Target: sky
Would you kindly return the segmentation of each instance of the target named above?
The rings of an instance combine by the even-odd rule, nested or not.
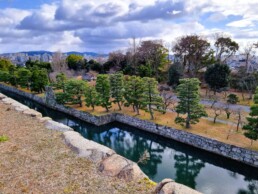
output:
[[[141,0],[143,1],[135,0],[0,0],[0,53],[37,50],[60,51],[64,52],[71,51],[88,51],[104,53],[129,47],[134,37],[138,40],[162,39],[169,49],[174,42],[179,36],[197,34],[203,36],[213,42],[215,33],[222,33],[231,37],[240,44],[244,46],[253,42],[258,42],[258,0]]]

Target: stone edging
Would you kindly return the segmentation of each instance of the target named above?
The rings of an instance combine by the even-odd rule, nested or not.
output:
[[[97,170],[105,176],[115,177],[129,181],[136,181],[147,180],[152,182],[141,170],[137,164],[119,155],[113,150],[107,147],[92,141],[86,139],[76,132],[71,128],[61,123],[55,122],[51,118],[47,117],[42,117],[42,114],[4,95],[0,93],[0,102],[11,106],[15,110],[20,113],[31,117],[35,117],[39,122],[44,123],[45,127],[50,130],[54,130],[62,132],[62,137],[64,140],[65,144],[78,154],[79,157],[87,158],[99,166]],[[172,190],[172,192],[176,194],[201,194],[201,193],[181,184],[176,183],[172,180],[170,185],[162,183],[165,181],[163,181],[157,185],[159,186],[155,189],[155,193],[160,194],[170,194]]]
[[[111,113],[106,115],[98,116],[93,115],[89,113],[80,111],[57,104],[45,99],[35,95],[21,91],[15,88],[0,84],[0,89],[9,92],[22,96],[55,110],[62,112],[75,117],[84,121],[98,126],[110,123],[115,121],[135,127],[151,133],[152,133],[171,139],[211,152],[231,159],[247,164],[251,166],[258,167],[258,152],[243,148],[221,142],[214,139],[208,138],[188,132],[161,125],[155,123],[119,113]]]

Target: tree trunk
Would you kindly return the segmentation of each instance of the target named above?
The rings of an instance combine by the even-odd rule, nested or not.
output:
[[[105,105],[106,111],[107,112],[109,112],[109,110],[107,106],[108,105]]]
[[[149,111],[151,116],[151,120],[154,120],[153,112],[152,111],[151,104],[147,105],[149,106]]]
[[[123,110],[122,109],[119,101],[118,104],[119,110]]]
[[[212,122],[216,123],[216,120],[218,115],[217,115],[214,117],[214,121]]]
[[[186,123],[186,128],[190,128],[190,120],[188,115],[187,114]]]

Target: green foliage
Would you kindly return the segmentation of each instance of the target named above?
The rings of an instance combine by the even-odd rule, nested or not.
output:
[[[113,102],[118,104],[119,108],[120,111],[121,109],[121,105],[123,101],[124,88],[123,75],[122,73],[117,73],[115,74],[111,74],[110,77],[110,83],[111,93],[111,97],[114,99]]]
[[[20,87],[25,88],[29,88],[30,82],[31,77],[32,75],[31,71],[25,68],[19,68],[17,72],[17,82],[19,86],[20,84]]]
[[[7,59],[1,59],[0,57],[0,70],[5,71],[9,71],[10,69],[16,67]]]
[[[99,73],[102,73],[103,72],[103,68],[100,63],[99,63],[96,61],[92,59],[87,63],[89,63],[89,67],[90,69]]]
[[[65,92],[65,88],[64,87],[65,83],[67,80],[67,78],[65,74],[64,73],[60,73],[56,75],[56,81],[55,85],[56,89],[62,89],[63,91],[64,92]]]
[[[237,102],[239,102],[238,96],[235,94],[229,94],[227,97],[227,102],[230,104],[237,104]]]
[[[250,117],[248,117],[246,118],[248,122],[247,124],[243,126],[243,130],[247,131],[243,134],[248,138],[251,139],[251,145],[253,141],[258,139],[258,88],[257,86],[256,92],[254,98],[254,103],[256,103],[252,106],[251,107]]]
[[[145,111],[149,112],[152,120],[154,119],[154,115],[153,110],[156,110],[161,112],[165,111],[162,109],[163,105],[163,100],[159,93],[157,88],[158,82],[153,78],[144,77],[142,80],[143,80],[143,84],[142,97],[141,102]]]
[[[30,58],[26,63],[26,65],[25,63],[26,68],[30,69],[35,68],[44,69],[48,72],[51,72],[52,71],[51,64],[47,62],[41,62],[37,60],[36,61],[32,61]]]
[[[45,91],[45,86],[49,84],[49,82],[47,72],[45,69],[32,68],[31,83],[31,91],[37,92],[39,93],[43,93],[41,92]]]
[[[216,64],[211,66],[210,66],[205,73],[205,80],[206,82],[209,86],[214,92],[215,93],[223,88],[228,87],[229,81],[230,70],[228,66],[229,65],[220,64]]]
[[[174,64],[170,66],[168,74],[168,85],[172,86],[173,88],[177,86],[179,83],[179,78],[180,80],[183,76],[184,70],[182,65],[178,62],[174,63]]]
[[[71,79],[66,82],[65,83],[64,87],[67,99],[66,98],[66,103],[77,104],[79,104],[81,108],[82,106],[82,96],[84,95],[87,85],[87,83],[85,81],[73,79]]]
[[[96,85],[96,90],[98,93],[98,101],[99,105],[105,108],[108,113],[109,109],[110,107],[111,109],[110,94],[110,85],[109,76],[105,74],[100,74],[97,76]]]
[[[96,105],[97,106],[99,103],[98,94],[95,87],[93,86],[88,86],[85,91],[85,102],[87,107],[92,107],[93,111]]]
[[[1,135],[0,138],[0,143],[4,142],[9,140],[8,136],[4,135]]]
[[[141,101],[143,93],[142,94],[143,88],[143,82],[141,78],[136,76],[129,76],[125,78],[125,88],[124,97],[126,101],[124,105],[128,107],[128,106],[132,105],[135,112],[136,111],[138,115],[139,114],[139,110],[141,106]]]
[[[8,83],[10,79],[10,75],[8,71],[4,71],[0,70],[0,82],[3,82]]]
[[[85,65],[85,62],[82,56],[80,55],[79,55],[72,54],[68,56],[66,60],[67,62],[67,66],[68,64],[69,69],[78,70],[82,69]]]
[[[55,94],[56,100],[57,103],[60,104],[64,105],[70,101],[71,97],[71,95],[67,93],[61,92],[59,92]]]
[[[203,106],[199,103],[200,99],[200,93],[199,95],[200,86],[199,88],[200,81],[196,78],[192,78],[190,79],[181,79],[180,82],[179,86],[177,88],[178,95],[179,101],[177,108],[176,106],[176,111],[178,114],[178,116],[175,120],[176,123],[183,125],[185,124],[186,128],[190,128],[190,124],[196,124],[202,116],[207,116]],[[182,114],[187,116],[181,117],[179,114]]]

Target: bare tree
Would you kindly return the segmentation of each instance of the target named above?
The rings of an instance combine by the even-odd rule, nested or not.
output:
[[[228,102],[224,108],[225,114],[226,112],[227,119],[229,119],[231,114],[232,114],[232,109],[231,111],[230,105]]]
[[[175,109],[175,108],[177,101],[175,98],[175,96],[173,94],[163,91],[162,90],[161,95],[163,99],[164,107],[164,114],[165,114],[167,109],[170,107],[170,111],[171,109],[174,113]]]
[[[241,126],[243,122],[242,119],[242,110],[240,107],[238,110],[233,113],[236,115],[237,123],[237,132],[239,130],[240,124]]]
[[[213,108],[216,103],[220,100],[220,97],[216,95],[212,95],[211,98],[212,101],[210,109],[211,108]]]
[[[67,66],[65,58],[64,58],[62,53],[59,51],[58,51],[54,53],[52,59],[51,67],[54,71],[59,72],[65,72],[67,70]]]
[[[254,64],[253,64],[250,62],[254,59],[255,55],[255,44],[253,43],[248,43],[244,48],[243,57],[244,55],[245,65],[245,69],[247,73],[250,73],[254,71],[255,70],[254,68]]]
[[[213,108],[214,118],[213,122],[216,123],[216,120],[218,116],[222,114],[222,108],[220,107],[213,107],[212,110]]]

